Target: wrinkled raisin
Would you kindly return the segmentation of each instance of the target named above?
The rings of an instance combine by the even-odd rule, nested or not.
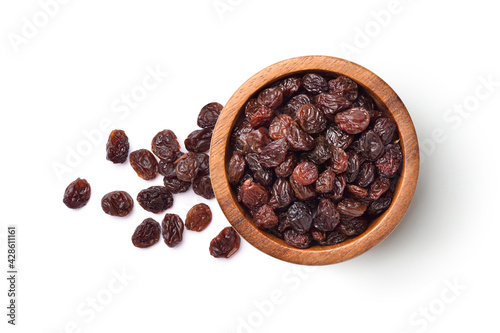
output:
[[[275,115],[273,109],[270,108],[265,106],[260,106],[262,107],[258,108],[248,120],[251,126],[256,129],[263,126],[268,127]]]
[[[266,188],[250,180],[246,180],[243,184],[241,188],[241,200],[243,204],[251,210],[255,210],[267,203],[268,203],[270,195]]]
[[[302,202],[294,202],[289,208],[287,212],[288,221],[289,221],[291,228],[300,233],[304,233],[309,231],[313,221],[311,212],[307,205]]]
[[[91,192],[91,188],[89,184],[85,179],[78,178],[69,184],[65,191],[63,199],[63,203],[69,208],[74,209],[80,208],[86,205],[90,198]]]
[[[303,150],[305,151],[313,149],[315,145],[314,139],[309,134],[304,131],[296,124],[291,124],[286,130],[286,138],[290,145],[292,149],[297,150]]]
[[[215,195],[212,187],[211,180],[210,176],[206,175],[204,176],[197,176],[194,180],[192,184],[193,191],[198,195],[206,199],[211,199],[215,197]]]
[[[334,188],[335,176],[335,172],[329,169],[327,169],[319,175],[317,181],[316,179],[315,188],[316,192],[321,193],[328,193],[332,192]]]
[[[344,97],[327,93],[320,93],[314,97],[314,101],[318,107],[320,107],[324,114],[328,119],[333,120],[336,113],[340,111],[343,111],[350,108],[352,105],[351,101]]]
[[[285,114],[278,114],[272,121],[269,127],[269,135],[273,140],[277,140],[283,138],[285,138],[286,134],[286,129],[292,124],[296,122],[289,116]]]
[[[275,172],[278,177],[287,177],[291,175],[295,167],[297,162],[297,158],[294,152],[288,152],[286,156],[284,161],[278,166],[275,168]]]
[[[319,93],[328,91],[328,83],[326,79],[320,75],[313,73],[308,73],[303,76],[302,80],[302,84],[303,86],[309,93],[314,94],[319,94]]]
[[[173,131],[169,130],[163,130],[155,135],[152,141],[152,152],[159,158],[168,162],[173,162],[177,156],[180,150],[180,146],[176,136]]]
[[[395,174],[399,168],[402,163],[403,159],[401,148],[398,144],[390,144],[385,147],[385,153],[376,161],[376,165],[381,175],[389,177]]]
[[[307,233],[303,234],[298,232],[293,229],[287,229],[284,233],[284,241],[289,245],[297,248],[304,249],[308,248],[310,247],[312,242],[312,238],[311,234]]]
[[[363,214],[367,208],[367,206],[358,201],[348,198],[344,199],[338,203],[337,208],[340,213],[340,214],[352,217],[358,217],[362,215],[364,215]]]
[[[367,229],[368,225],[367,220],[361,217],[357,217],[359,218],[354,218],[349,220],[345,220],[341,221],[340,226],[339,224],[338,230],[347,236],[357,236],[361,234]]]
[[[385,117],[383,117],[376,120],[373,127],[373,131],[379,136],[382,141],[384,145],[386,145],[392,142],[395,133],[397,129],[397,125],[390,119]]]
[[[358,97],[358,87],[356,83],[351,79],[344,76],[340,76],[335,79],[329,81],[328,84],[330,91],[330,93],[345,97],[351,101],[355,101]]]
[[[278,166],[285,160],[289,147],[289,145],[285,138],[273,141],[264,147],[261,151],[259,155],[259,163],[264,166],[269,168]]]
[[[212,219],[212,213],[210,207],[204,203],[200,203],[192,207],[188,212],[186,217],[185,222],[186,229],[196,231],[201,231],[205,229],[210,223]]]
[[[296,118],[296,113],[299,108],[306,104],[310,103],[312,101],[311,100],[308,96],[304,94],[293,96],[290,100],[285,106],[283,109],[283,113],[289,116],[294,119]]]
[[[298,122],[303,130],[307,133],[312,134],[316,134],[321,132],[325,130],[327,125],[327,121],[322,110],[312,104],[304,104],[296,113],[296,117]]]
[[[179,180],[176,175],[171,177],[164,177],[163,181],[165,188],[171,192],[173,194],[182,193],[188,191],[191,186],[191,182],[187,182]]]
[[[209,150],[210,146],[213,130],[208,128],[203,128],[205,129],[196,130],[190,133],[186,139],[185,138],[184,144],[187,150],[192,152],[201,153]]]
[[[107,142],[106,147],[106,159],[114,163],[124,163],[128,157],[129,149],[129,142],[127,136],[123,130],[113,130],[110,135]]]
[[[198,174],[199,166],[198,158],[197,160],[195,153],[190,152],[185,154],[178,159],[175,163],[175,170],[177,178],[182,181],[189,182],[193,181]]]
[[[147,218],[139,225],[137,227],[134,232],[132,237],[132,241],[133,245],[140,248],[144,248],[149,247],[155,244],[159,241],[161,234],[161,227],[158,222],[151,218]]]
[[[238,184],[242,177],[243,177],[245,170],[246,163],[243,155],[241,152],[235,151],[232,156],[229,162],[228,171],[228,181],[233,185],[234,185]]]
[[[280,107],[283,101],[283,91],[281,87],[277,86],[265,89],[260,92],[257,99],[258,103],[269,108],[275,108]]]
[[[215,101],[204,106],[201,110],[198,116],[197,121],[197,125],[202,128],[208,128],[213,129],[222,110],[223,106]]]
[[[158,174],[158,163],[155,157],[149,150],[144,149],[140,149],[135,151],[130,154],[130,163],[132,167],[136,172],[138,176],[145,180],[150,180],[155,179]]]
[[[333,230],[339,224],[340,220],[340,215],[333,202],[326,198],[320,200],[313,217],[313,224],[315,228],[321,231],[327,232]]]
[[[162,222],[162,233],[165,244],[170,247],[174,247],[178,245],[182,241],[183,237],[184,225],[182,219],[178,215],[174,214],[169,214],[167,213],[164,218]]]
[[[335,122],[340,129],[349,134],[356,134],[360,133],[365,130],[368,126],[370,122],[370,118],[369,114],[364,108],[355,107],[344,111],[340,112],[336,114],[334,118]]]
[[[318,177],[318,168],[314,163],[310,162],[303,162],[298,164],[295,168],[293,172],[293,177],[297,183],[301,185],[306,186],[311,184],[315,182]]]
[[[134,204],[132,197],[128,193],[124,191],[115,191],[105,194],[101,201],[101,206],[104,212],[109,215],[123,217],[127,215],[132,211]]]
[[[160,186],[153,186],[146,189],[140,191],[137,197],[138,203],[146,210],[153,213],[159,213],[173,206],[173,198],[172,194],[166,187]]]
[[[278,218],[273,210],[269,205],[265,204],[259,208],[253,215],[253,221],[258,228],[263,229],[270,229],[276,227],[278,224]]]
[[[288,179],[284,178],[278,178],[273,185],[271,192],[271,197],[269,201],[269,205],[274,209],[284,208],[291,204],[295,196],[292,188]]]
[[[226,227],[210,242],[210,246],[209,248],[210,254],[216,258],[229,258],[237,252],[240,246],[240,237],[236,231],[231,227]]]

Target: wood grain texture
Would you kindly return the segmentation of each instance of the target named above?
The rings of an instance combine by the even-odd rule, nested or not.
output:
[[[299,264],[314,265],[331,264],[347,260],[359,255],[375,246],[392,232],[403,217],[409,206],[416,187],[419,170],[419,151],[417,137],[412,120],[404,104],[394,91],[380,78],[368,70],[354,63],[342,59],[325,56],[305,56],[281,61],[262,70],[245,82],[232,96],[221,113],[213,133],[210,152],[210,168],[212,183],[217,200],[228,220],[241,236],[258,249],[281,260]],[[279,79],[295,74],[300,74],[311,71],[328,73],[335,75],[344,75],[353,79],[373,97],[380,109],[391,113],[398,126],[404,158],[401,176],[396,188],[391,206],[381,216],[377,218],[363,234],[338,245],[330,246],[317,246],[307,249],[298,249],[290,246],[281,240],[256,228],[248,215],[238,202],[227,179],[227,166],[230,151],[229,142],[230,134],[242,111],[247,100],[258,91]]]

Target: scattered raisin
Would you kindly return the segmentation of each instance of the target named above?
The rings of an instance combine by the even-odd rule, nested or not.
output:
[[[178,179],[182,181],[188,182],[192,182],[198,174],[199,168],[199,162],[196,156],[193,152],[188,152],[190,153],[185,154],[178,159],[175,163],[175,172]]]
[[[158,168],[158,163],[155,157],[149,150],[144,149],[140,149],[135,151],[130,154],[130,163],[132,167],[136,172],[138,176],[145,180],[151,180],[155,178],[158,174],[159,166]]]
[[[213,129],[215,126],[219,116],[223,108],[223,106],[215,101],[204,106],[201,110],[198,116],[197,121],[197,125],[201,128],[206,128]]]
[[[152,152],[159,158],[168,162],[173,162],[177,156],[180,150],[180,146],[176,136],[173,131],[169,130],[163,130],[155,135],[152,141]]]
[[[240,237],[236,231],[231,227],[226,227],[210,242],[210,246],[209,248],[210,254],[216,258],[228,258],[232,256],[239,249],[240,245]]]
[[[212,213],[210,207],[203,203],[195,205],[188,211],[185,222],[186,229],[196,231],[201,231],[205,229],[210,223],[212,219]]]
[[[161,234],[161,227],[158,222],[151,218],[147,218],[136,228],[134,234],[133,232],[132,241],[133,245],[140,248],[144,248],[149,247],[155,244],[159,241]]]
[[[198,195],[206,199],[211,199],[215,197],[212,186],[210,176],[206,175],[204,176],[197,176],[194,180],[192,184],[193,191]]]
[[[91,188],[89,184],[85,179],[77,178],[75,181],[71,182],[65,190],[64,196],[63,198],[63,202],[68,208],[75,209],[83,207],[87,204],[90,198],[91,192]]]
[[[170,247],[174,247],[178,245],[182,241],[183,237],[184,225],[182,219],[178,215],[174,214],[169,214],[167,213],[164,218],[162,222],[162,233],[165,244]]]
[[[208,151],[210,147],[210,143],[212,136],[213,129],[207,128],[203,128],[205,129],[196,130],[190,133],[186,139],[185,138],[184,144],[187,150],[192,152],[201,153]]]
[[[106,159],[114,163],[124,163],[128,157],[129,151],[129,142],[127,136],[123,130],[113,130],[110,134],[106,146]]]
[[[173,198],[172,194],[166,187],[160,186],[152,186],[139,192],[137,198],[138,203],[146,210],[153,213],[159,213],[173,206]]]
[[[127,215],[132,211],[134,204],[132,197],[128,193],[124,191],[115,191],[105,194],[101,201],[101,206],[104,212],[109,215],[123,217]]]

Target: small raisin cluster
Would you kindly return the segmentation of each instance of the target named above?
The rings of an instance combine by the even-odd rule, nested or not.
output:
[[[227,167],[228,179],[235,191],[238,199],[252,215],[255,226],[270,233],[296,248],[308,248],[314,245],[334,245],[363,233],[372,221],[389,207],[399,176],[403,157],[396,124],[387,113],[382,112],[371,97],[351,79],[344,76],[330,77],[316,73],[307,73],[302,76],[287,77],[258,92],[244,106],[245,117],[235,127],[231,135],[231,146],[233,150]]]
[[[173,206],[173,194],[185,192],[192,186],[194,193],[206,199],[214,199],[214,194],[209,173],[209,157],[206,153],[210,147],[212,132],[222,108],[221,104],[213,102],[208,104],[202,108],[198,116],[197,123],[201,129],[194,131],[183,141],[188,153],[181,152],[179,143],[173,131],[166,129],[156,134],[152,141],[151,150],[141,149],[129,153],[129,139],[123,130],[112,130],[106,145],[106,158],[114,163],[124,163],[129,156],[130,164],[140,178],[147,180],[154,180],[159,174],[163,176],[163,186],[154,186],[141,190],[137,196],[137,202],[147,211],[158,214]],[[208,205],[201,203],[192,207],[187,214],[185,222],[176,214],[166,214],[161,224],[151,218],[144,220],[136,229],[132,237],[132,243],[137,247],[144,248],[158,243],[161,234],[167,246],[174,247],[182,241],[184,228],[198,232],[204,230],[212,220],[212,213]],[[101,207],[106,214],[121,217],[128,216],[134,207],[134,199],[126,191],[114,191],[104,195],[101,201]],[[240,243],[240,237],[231,226],[222,230],[220,234],[211,241],[210,252],[214,257],[223,257],[228,258],[238,250]],[[86,180],[78,178],[67,187],[63,201],[69,208],[79,208],[85,206],[90,198],[90,186]]]

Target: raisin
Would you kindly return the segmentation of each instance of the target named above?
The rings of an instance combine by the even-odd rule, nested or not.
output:
[[[333,230],[339,224],[340,220],[340,215],[333,202],[326,198],[320,199],[320,201],[315,211],[313,218],[313,224],[315,228],[321,231],[327,232]]]
[[[246,138],[247,134],[251,132],[253,129],[249,123],[248,121],[243,121],[243,122],[239,124],[234,128],[232,133],[231,136],[231,145],[235,150],[239,151],[243,151],[247,146],[246,142],[247,142]]]
[[[384,146],[382,141],[378,135],[372,130],[369,130],[362,133],[359,139],[359,143],[362,154],[369,160],[373,161],[379,158],[384,151]]]
[[[195,153],[195,157],[197,160],[199,165],[198,174],[199,175],[209,175],[210,173],[209,156],[205,153]]]
[[[205,229],[210,223],[212,219],[212,213],[210,207],[203,203],[199,203],[201,204],[194,205],[188,212],[186,217],[185,222],[186,229],[195,231],[199,232]]]
[[[307,133],[312,134],[316,134],[321,132],[325,130],[327,125],[327,121],[322,110],[312,104],[304,104],[296,113],[296,117],[298,122],[303,130]]]
[[[89,184],[85,179],[77,178],[75,181],[71,182],[65,190],[63,198],[63,202],[68,208],[75,209],[83,207],[87,204],[90,198],[91,192],[91,188]]]
[[[330,93],[345,97],[352,102],[358,98],[358,87],[356,83],[351,79],[344,76],[340,76],[335,79],[328,82],[329,90],[330,88]]]
[[[315,144],[314,139],[307,133],[300,128],[298,124],[291,124],[286,130],[286,138],[292,149],[297,150],[302,150],[307,151],[313,149]]]
[[[168,190],[173,194],[182,193],[188,191],[191,186],[191,182],[187,182],[179,180],[176,175],[171,177],[164,177],[163,181],[164,185],[164,187]]]
[[[315,188],[316,192],[321,193],[329,193],[333,191],[334,187],[335,178],[335,174],[334,171],[327,169],[319,175],[317,181],[316,179]]]
[[[305,249],[310,247],[313,239],[312,238],[311,234],[308,233],[304,234],[298,232],[292,229],[287,229],[284,233],[284,240],[287,244],[296,248],[303,249]]]
[[[339,224],[338,230],[347,236],[357,236],[361,234],[366,230],[368,226],[368,222],[364,218],[360,217],[356,218],[354,218],[349,220],[345,220],[341,221],[340,226]]]
[[[244,140],[245,142],[243,150],[245,153],[252,152],[256,153],[260,153],[263,147],[270,143],[270,139],[268,135],[268,129],[262,127],[255,130],[253,130],[246,134]]]
[[[322,242],[325,241],[326,237],[326,232],[322,231],[319,230],[313,227],[312,229],[311,227],[311,232],[310,232],[313,239],[314,240],[318,242]]]
[[[391,119],[384,117],[383,117],[376,120],[373,127],[373,131],[379,136],[382,141],[384,145],[391,143],[394,137],[395,131],[396,133],[397,126]]]
[[[123,217],[127,215],[132,211],[134,204],[132,197],[128,193],[124,191],[115,191],[105,194],[101,201],[101,206],[104,212],[109,215]]]
[[[255,111],[255,112],[248,120],[251,126],[255,129],[256,129],[263,126],[268,127],[275,115],[273,109],[270,108],[265,106],[262,106]]]
[[[326,134],[326,138],[330,145],[332,145],[335,147],[343,149],[347,149],[352,142],[353,140],[353,136],[342,131],[337,125],[333,124],[327,129]]]
[[[226,227],[214,238],[211,240],[209,250],[211,255],[216,258],[229,258],[237,252],[240,246],[240,237],[236,231],[231,227]]]
[[[346,187],[348,193],[353,197],[357,199],[361,199],[365,198],[368,194],[368,190],[365,189],[365,188],[352,184],[348,184]]]
[[[320,75],[313,73],[308,73],[303,76],[302,80],[302,84],[303,86],[309,93],[314,94],[319,94],[319,93],[328,91],[329,85],[328,87],[328,83],[325,78]]]
[[[340,111],[343,111],[350,108],[352,105],[351,101],[344,97],[327,93],[320,93],[314,97],[314,101],[319,108],[323,111],[325,116],[330,120],[333,120],[336,113]]]
[[[339,201],[343,196],[343,195],[347,182],[346,174],[344,173],[336,175],[333,186],[333,190],[331,193],[330,198],[336,201]]]
[[[287,215],[291,228],[300,233],[308,232],[312,224],[312,215],[310,210],[307,205],[302,202],[296,202],[291,205],[287,211]]]
[[[129,149],[129,142],[127,136],[123,130],[113,130],[110,134],[106,146],[106,159],[114,163],[124,163],[128,157]]]
[[[334,230],[327,233],[326,232],[326,237],[324,241],[320,241],[319,243],[324,246],[327,245],[335,245],[343,242],[348,238],[345,235],[337,230]]]
[[[366,212],[367,215],[375,216],[379,215],[389,208],[390,205],[393,199],[389,196],[383,196],[378,199],[372,202],[369,206]]]
[[[196,194],[208,200],[214,198],[215,196],[212,186],[210,176],[206,175],[204,176],[197,176],[194,180],[192,184],[193,190]]]
[[[168,162],[173,162],[177,156],[180,150],[180,146],[176,136],[173,131],[169,130],[163,130],[155,135],[152,141],[152,152],[159,158]]]
[[[297,110],[304,105],[309,103],[312,101],[311,100],[308,96],[304,94],[293,96],[290,100],[285,106],[283,109],[283,114],[285,114],[289,116],[293,119],[295,119]]]
[[[361,187],[366,187],[368,186],[374,181],[375,177],[375,165],[371,162],[366,161],[362,164],[359,170],[358,176],[356,180],[357,185]]]
[[[327,166],[329,168],[337,174],[339,174],[345,172],[348,168],[348,164],[349,158],[347,153],[341,148],[335,147],[333,145],[329,148],[331,148],[331,152],[332,156]]]
[[[294,191],[296,197],[301,200],[304,200],[312,198],[316,196],[315,187],[314,185],[309,185],[305,186],[300,184],[296,182],[293,175],[291,175],[289,179],[290,183],[291,186]]]
[[[261,151],[259,157],[259,163],[266,167],[276,167],[280,165],[285,159],[289,148],[289,145],[285,138],[273,141],[264,147]]]
[[[199,163],[197,159],[195,153],[190,152],[185,154],[178,159],[175,163],[175,170],[177,178],[182,181],[188,182],[192,182],[198,174],[199,168]]]
[[[219,116],[223,108],[221,104],[216,102],[212,102],[204,106],[201,110],[198,116],[197,121],[197,125],[201,128],[206,128],[213,129],[215,126]]]
[[[330,147],[324,135],[320,135],[315,138],[315,147],[310,151],[306,154],[307,158],[312,162],[318,165],[322,164],[332,157],[332,154],[330,150]]]
[[[260,164],[260,158],[258,154],[250,153],[246,155],[245,160],[247,165],[252,172],[255,181],[262,185],[267,187],[271,185],[273,180],[273,175],[271,170],[267,168]]]
[[[295,181],[301,185],[306,186],[314,183],[318,177],[318,168],[314,163],[310,162],[303,162],[298,164],[295,168],[293,172],[293,177]]]
[[[162,233],[165,244],[170,247],[174,247],[178,245],[182,241],[183,237],[184,225],[182,219],[178,215],[174,214],[169,214],[167,213],[164,218],[162,222]]]
[[[395,174],[401,165],[403,160],[403,156],[402,154],[401,147],[397,144],[390,144],[385,147],[385,153],[376,161],[376,165],[381,175],[384,176],[389,177]]]
[[[369,199],[373,200],[373,201],[377,200],[388,190],[390,186],[390,180],[384,177],[378,177],[371,185],[369,191]]]
[[[250,99],[245,105],[245,115],[246,119],[250,119],[253,115],[261,106],[261,105],[257,100],[256,98],[252,98],[254,99]]]
[[[197,153],[201,153],[209,150],[212,136],[213,130],[209,128],[203,128],[205,129],[196,130],[190,133],[186,139],[185,138],[184,144],[187,150],[193,152]]]
[[[295,167],[297,162],[297,158],[295,153],[291,152],[288,152],[285,158],[285,159],[280,165],[275,168],[275,172],[278,177],[287,177],[291,175]]]
[[[292,96],[299,90],[302,84],[302,82],[301,78],[295,77],[290,77],[283,79],[278,85],[281,89],[285,98],[288,98]]]
[[[138,203],[146,210],[153,213],[159,213],[173,206],[173,198],[172,194],[166,187],[160,186],[153,186],[146,189],[140,191],[137,197]]]
[[[257,98],[258,103],[266,107],[271,108],[275,108],[280,107],[283,101],[283,91],[281,87],[277,86],[265,89],[260,92]]]
[[[348,152],[347,150],[348,160],[348,166],[346,171],[347,181],[348,183],[352,183],[357,177],[359,173],[360,161],[358,155],[353,151],[349,150]]]
[[[361,107],[365,109],[370,112],[369,110],[376,110],[377,108],[376,104],[372,98],[365,93],[363,92],[359,92],[358,97],[356,101],[354,101],[353,105],[357,107]]]
[[[282,138],[285,138],[286,134],[286,129],[292,124],[296,122],[289,116],[285,114],[278,114],[272,121],[269,127],[269,136],[274,140],[278,140]]]
[[[158,163],[155,157],[149,150],[144,149],[140,149],[135,151],[130,154],[130,163],[132,167],[136,172],[138,176],[145,180],[150,180],[155,179],[158,174]]]
[[[159,174],[160,174],[165,177],[176,177],[175,168],[175,166],[174,162],[168,162],[165,160],[161,160],[158,162],[158,166]],[[179,152],[174,161],[181,157],[185,153]]]
[[[358,217],[362,215],[366,211],[367,207],[367,206],[358,201],[348,198],[344,199],[338,203],[337,208],[340,213],[340,214],[351,217]]]
[[[349,134],[357,134],[363,132],[368,126],[370,122],[370,118],[369,114],[364,108],[355,107],[344,111],[340,112],[335,115],[334,120],[340,129]]]
[[[133,232],[132,241],[133,245],[140,248],[144,248],[149,247],[155,244],[159,241],[161,234],[161,227],[158,222],[151,218],[147,218],[136,228],[134,234]]]
[[[294,198],[294,192],[291,186],[289,181],[285,178],[278,178],[273,185],[271,192],[271,197],[269,201],[269,205],[274,209],[284,208],[291,204]]]
[[[240,190],[241,200],[243,204],[251,210],[255,210],[267,203],[268,203],[270,195],[266,188],[250,180],[246,180],[242,185]]]
[[[243,155],[241,152],[235,151],[230,159],[227,171],[228,171],[228,180],[230,184],[234,185],[238,184],[242,177],[243,177],[245,170],[246,163]]]
[[[253,221],[256,226],[261,229],[270,229],[276,227],[278,224],[278,218],[273,210],[269,205],[265,204],[259,208],[253,215]]]

